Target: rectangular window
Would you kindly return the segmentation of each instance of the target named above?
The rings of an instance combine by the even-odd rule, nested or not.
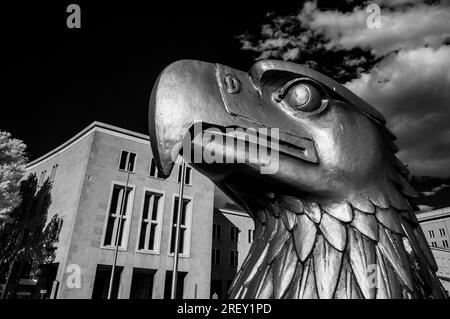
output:
[[[445,236],[445,229],[444,228],[440,228],[439,231],[441,236]]]
[[[434,238],[435,237],[434,232],[433,230],[429,230],[429,232],[430,238]]]
[[[192,175],[192,168],[188,166],[186,166],[185,177],[185,184],[187,185],[191,185]],[[177,181],[179,184],[181,180],[182,170],[182,165],[178,165],[178,174]]]
[[[162,214],[163,194],[156,193],[154,192],[146,191],[144,197],[144,202],[142,214],[142,221],[140,227],[140,233],[138,246],[138,250],[146,251],[159,252],[159,241],[161,229],[160,224]]]
[[[437,247],[437,243],[434,241],[432,241],[431,244],[432,247]]]
[[[121,170],[134,172],[136,156],[136,153],[133,153],[128,151],[122,150],[121,152],[119,164],[119,169]]]
[[[112,266],[108,265],[104,265],[98,264],[96,270],[94,282],[92,295],[92,299],[107,299],[108,297],[109,286],[112,270]],[[117,299],[118,295],[121,278],[121,274],[123,269],[124,268],[120,266],[116,266],[114,274],[113,284],[112,289],[111,299]]]
[[[229,260],[231,268],[232,267],[237,267],[238,263],[238,251],[230,251],[230,260]]]
[[[239,232],[240,232],[238,228],[233,226],[231,226],[230,231],[230,237],[231,241],[236,242],[240,241],[239,240]]]
[[[156,270],[151,269],[133,268],[133,272],[132,277],[130,293],[130,299],[152,299],[154,277]]]
[[[163,178],[163,176],[161,172],[158,169],[156,165],[156,161],[152,157],[150,164],[150,168],[149,175],[152,177],[159,178]]]
[[[213,224],[213,233],[212,235],[213,239],[217,239],[220,240],[221,238],[222,233],[222,229],[220,224]]]
[[[118,237],[119,247],[123,248],[126,246],[127,234],[129,226],[129,218],[131,214],[133,197],[133,188],[128,187],[125,198],[124,197],[125,190],[125,186],[114,184],[113,189],[110,201],[107,224],[105,232],[103,245],[115,247],[116,241],[116,236],[118,229],[119,225],[119,221],[121,213],[122,213],[122,217],[121,226],[119,230]],[[123,212],[122,211],[122,202],[124,207]]]
[[[51,182],[52,181],[54,181],[56,173],[58,166],[58,164],[57,164],[53,166],[52,169],[50,177]]]
[[[448,248],[449,248],[449,245],[447,240],[444,240],[442,241],[443,247]]]
[[[248,243],[252,243],[254,239],[255,233],[255,231],[251,229],[249,229],[248,232]]]
[[[188,273],[186,272],[178,271],[177,280],[176,294],[175,298],[178,299],[183,299],[184,295],[184,291],[185,279]],[[172,280],[172,271],[166,271],[165,282],[164,295],[164,299],[169,299],[171,298]]]
[[[221,253],[220,249],[217,249],[213,248],[212,251],[212,258],[211,262],[213,266],[220,265],[221,261],[221,257],[220,253]]]
[[[179,253],[186,255],[188,252],[188,244],[190,240],[188,237],[189,236],[188,221],[190,220],[191,208],[191,200],[184,198],[183,200],[181,214],[180,222],[179,245]],[[170,245],[170,254],[174,253],[175,247],[175,242],[177,222],[177,216],[179,199],[177,195],[174,200],[172,219],[172,227]]]

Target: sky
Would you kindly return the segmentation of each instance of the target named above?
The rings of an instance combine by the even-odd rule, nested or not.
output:
[[[306,63],[339,80],[355,93],[381,111],[387,119],[389,128],[396,134],[401,151],[398,155],[415,175],[450,176],[450,1],[382,0],[378,1],[346,1],[347,5],[331,7],[318,1],[306,1],[296,14],[284,15],[271,13],[267,22],[263,24],[255,39],[255,32],[242,36],[241,41],[244,49],[258,54],[257,58],[280,58],[301,63]],[[369,6],[374,4],[379,4],[379,27],[373,27],[374,23]],[[302,26],[294,30],[291,24]]]
[[[34,2],[2,5],[0,28],[3,57],[1,64],[2,83],[0,129],[8,131],[26,143],[30,160],[37,158],[64,142],[95,120],[147,134],[147,107],[153,83],[165,66],[179,59],[194,59],[225,64],[241,70],[248,70],[257,58],[277,58],[305,63],[338,80],[382,112],[387,118],[389,127],[397,135],[401,158],[416,176],[430,176],[443,178],[432,182],[419,179],[417,184],[424,197],[432,198],[450,191],[450,72],[450,1],[385,0],[375,1],[345,1],[279,1],[246,3],[238,1],[195,3],[191,1],[143,4],[139,2],[112,3],[105,1],[59,1],[55,3]],[[66,8],[71,3],[77,3],[81,9],[81,29],[68,29]],[[381,28],[367,28],[367,5],[377,2],[381,8]],[[429,206],[440,206],[433,202]]]

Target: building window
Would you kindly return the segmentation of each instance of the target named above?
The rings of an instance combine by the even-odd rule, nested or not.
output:
[[[109,284],[110,282],[112,270],[112,266],[108,265],[104,265],[98,264],[95,275],[92,295],[92,299],[108,299]],[[119,266],[116,266],[115,269],[112,290],[111,299],[117,299],[118,295],[121,277],[121,272],[122,274],[123,267]]]
[[[240,241],[239,240],[239,229],[237,227],[231,226],[230,231],[230,235],[231,241],[236,242]]]
[[[238,265],[238,251],[230,251],[230,258],[229,262],[231,267],[237,267]]]
[[[52,181],[54,181],[56,173],[58,166],[58,164],[57,164],[53,166],[52,169],[50,177],[51,182]]]
[[[449,245],[447,240],[444,240],[442,241],[443,247],[448,248],[449,248]]]
[[[445,229],[444,228],[440,228],[439,231],[441,236],[445,236],[446,232],[445,234]]]
[[[125,190],[125,186],[114,184],[109,207],[108,216],[103,244],[103,246],[110,246],[115,247],[117,230],[119,226],[119,221],[122,208],[122,201],[124,204],[122,223],[118,237],[119,247],[124,248],[127,240],[128,234],[129,222],[132,209],[133,195],[133,188],[128,187],[125,198],[124,197]]]
[[[433,230],[429,230],[429,234],[430,238],[434,238],[435,237],[434,232]]]
[[[431,244],[432,247],[437,247],[437,243],[434,241],[432,241]]]
[[[184,293],[185,279],[188,273],[186,272],[178,271],[177,278],[177,284],[175,296],[176,299],[183,299],[184,297]],[[172,271],[166,271],[165,281],[164,294],[164,299],[170,299],[171,297],[172,283],[172,279],[173,275]]]
[[[217,249],[213,248],[212,251],[212,260],[211,262],[213,266],[216,266],[221,264],[221,253],[220,249]]]
[[[183,255],[187,255],[188,251],[189,238],[189,234],[188,221],[190,220],[191,208],[191,200],[184,198],[182,207],[180,223],[179,246],[179,253]],[[179,199],[177,195],[174,201],[173,209],[172,222],[172,226],[170,246],[170,254],[174,253],[175,247],[175,241],[177,222],[177,215]]]
[[[149,269],[137,268],[133,268],[133,271],[130,292],[130,299],[152,299],[153,290],[154,276],[157,270]]]
[[[144,202],[142,214],[142,219],[140,227],[140,234],[139,239],[138,250],[155,252],[159,252],[159,245],[161,229],[160,223],[163,212],[162,213],[163,201],[163,194],[156,193],[154,192],[146,191],[144,197]]]
[[[133,172],[134,172],[136,156],[136,153],[133,153],[128,151],[122,150],[121,152],[119,164],[119,169],[122,170]]]
[[[186,166],[185,175],[185,184],[187,185],[191,185],[192,177],[192,168],[188,166]],[[182,165],[178,165],[178,174],[177,181],[179,184],[181,180],[182,170]]]
[[[222,236],[222,228],[220,224],[213,224],[213,233],[212,235],[213,239],[216,239],[220,240]]]
[[[151,177],[159,178],[163,178],[163,176],[161,172],[158,169],[156,165],[156,161],[152,157],[150,164],[150,169],[149,173]]]
[[[248,243],[252,243],[254,239],[255,235],[255,230],[249,229],[248,232]]]

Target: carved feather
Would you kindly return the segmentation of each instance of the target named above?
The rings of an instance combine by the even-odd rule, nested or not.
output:
[[[268,263],[272,263],[281,251],[286,241],[290,238],[290,234],[285,228],[283,223],[282,222],[278,222],[277,230],[275,234],[269,243],[268,258]]]
[[[304,210],[302,201],[294,197],[290,196],[280,196],[280,204],[290,211],[296,214],[302,214]]]
[[[346,202],[341,202],[343,203],[329,204],[321,205],[321,208],[326,212],[332,216],[342,221],[343,222],[350,222],[353,218],[353,212],[351,206]]]
[[[338,280],[342,259],[342,253],[331,246],[322,236],[318,236],[317,242],[315,247],[313,256],[314,260],[314,270],[318,295],[322,299],[331,299],[334,294]]]
[[[310,254],[315,243],[317,230],[313,222],[305,215],[297,215],[298,222],[296,226],[293,231],[294,241],[296,251],[299,258],[302,263],[305,261]]]
[[[273,278],[274,297],[281,300],[289,287],[291,283],[296,270],[296,267],[298,262],[298,258],[295,251],[294,245],[292,240],[287,240],[283,248],[283,251],[280,255],[275,261],[273,265]]]
[[[284,225],[288,231],[292,231],[292,230],[295,226],[297,222],[296,214],[286,209],[283,209],[282,214],[281,212],[280,217]]]
[[[319,226],[321,232],[325,238],[333,247],[342,252],[345,248],[346,242],[346,237],[347,237],[345,225],[335,218],[327,214],[323,214],[322,220]]]
[[[351,224],[354,227],[363,234],[372,239],[373,240],[378,241],[379,236],[378,233],[378,222],[373,214],[370,214],[364,213],[356,209],[354,209],[354,217]]]
[[[375,208],[368,196],[360,193],[355,193],[350,197],[349,202],[353,207],[357,209],[366,213],[373,213],[375,212]]]
[[[376,261],[375,242],[369,239],[357,231],[349,227],[348,231],[349,239],[349,258],[350,264],[361,291],[366,299],[374,299],[376,292]]]
[[[322,213],[320,208],[318,204],[314,202],[310,203],[306,203],[308,204],[304,205],[304,211],[307,215],[313,222],[317,224],[320,223],[321,217],[322,217]]]
[[[302,277],[300,285],[299,298],[300,299],[318,299],[318,296],[315,281],[314,267],[313,262],[313,258],[309,258],[303,269]]]
[[[400,213],[392,208],[386,209],[378,208],[377,206],[376,210],[376,214],[375,215],[379,222],[380,222],[387,228],[393,231],[402,235],[404,235],[403,228],[402,230],[401,224]]]
[[[410,269],[408,264],[408,260],[405,253],[402,240],[400,235],[394,233],[382,226],[379,226],[379,241],[377,246],[390,263],[390,264],[398,275],[402,282],[406,285],[411,289],[413,289],[413,285],[411,277]]]
[[[273,298],[273,284],[274,280],[273,275],[273,271],[272,266],[266,267],[265,274],[265,275],[258,288],[256,292],[255,298],[258,299],[268,299]]]

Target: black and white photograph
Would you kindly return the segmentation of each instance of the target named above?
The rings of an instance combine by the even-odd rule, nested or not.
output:
[[[219,317],[252,315],[263,318],[283,312],[283,304],[274,299],[288,299],[293,312],[305,302],[297,299],[449,299],[450,284],[450,0],[338,0],[179,2],[160,1],[120,2],[73,0],[53,2],[39,1],[5,3],[1,5],[2,89],[0,100],[0,305],[45,304],[51,309],[50,300],[146,300],[142,303],[178,316]]]

